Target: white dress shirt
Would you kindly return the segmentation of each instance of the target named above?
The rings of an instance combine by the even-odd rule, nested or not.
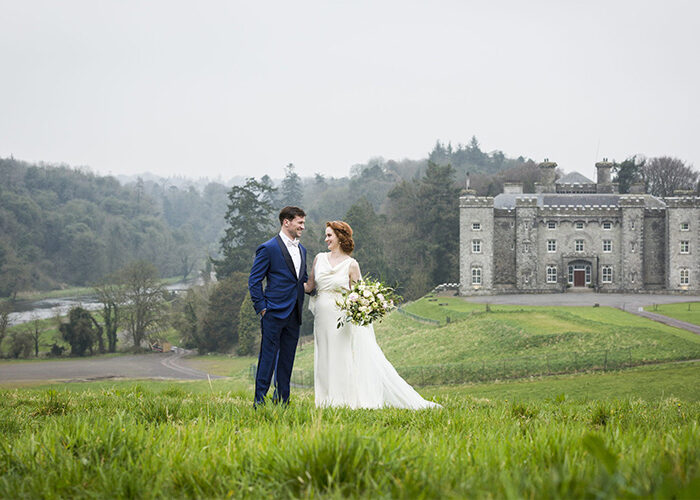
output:
[[[295,268],[297,279],[300,275],[301,259],[301,253],[299,247],[299,240],[297,239],[291,240],[282,230],[279,234],[283,242],[284,242],[291,257]]]

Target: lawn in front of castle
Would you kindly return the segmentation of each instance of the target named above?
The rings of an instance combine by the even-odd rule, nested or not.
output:
[[[411,311],[443,320],[442,326],[425,325],[395,312],[377,327],[377,337],[388,358],[398,367],[433,367],[438,374],[417,387],[423,396],[440,402],[444,409],[427,411],[315,409],[312,389],[295,388],[288,409],[271,405],[254,411],[248,369],[254,358],[202,357],[193,360],[231,378],[209,382],[115,381],[2,390],[0,394],[0,498],[171,497],[238,498],[356,497],[363,498],[614,498],[626,497],[693,498],[700,492],[700,389],[700,363],[690,360],[700,342],[672,328],[607,308],[533,308],[471,313],[458,318],[460,304],[440,306],[426,298]],[[598,341],[611,352],[615,347],[634,347],[635,363],[605,370],[597,367],[553,375],[533,374],[519,378],[494,378],[479,382],[458,382],[456,374],[471,376],[468,371],[445,372],[444,365],[511,358],[522,356],[553,359],[566,350],[596,350]],[[313,349],[309,343],[299,354],[299,369],[312,370]]]

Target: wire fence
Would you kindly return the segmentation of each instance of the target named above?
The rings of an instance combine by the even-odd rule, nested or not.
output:
[[[412,386],[449,385],[473,382],[480,382],[582,372],[617,370],[656,362],[646,358],[635,356],[633,347],[626,348],[578,352],[550,353],[537,356],[524,356],[496,359],[480,359],[456,363],[452,363],[396,367],[399,374]],[[309,388],[314,386],[314,370],[300,370],[292,372],[291,386],[302,388]],[[252,382],[255,378],[256,364],[250,366],[249,377]]]
[[[438,326],[440,325],[440,321],[427,318],[417,315],[407,311],[400,307],[396,309],[400,314],[404,315],[416,321],[423,323],[430,324]]]

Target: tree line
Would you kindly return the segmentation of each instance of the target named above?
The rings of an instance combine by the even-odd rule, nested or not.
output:
[[[506,157],[500,152],[483,153],[475,137],[467,146],[437,143],[426,159],[396,161],[377,158],[351,168],[350,177],[330,178],[318,173],[309,179],[300,177],[292,163],[284,167],[284,177],[277,183],[268,176],[248,178],[230,188],[211,182],[203,190],[174,188],[152,181],[121,186],[111,178],[102,178],[80,170],[24,164],[15,160],[0,160],[0,229],[0,277],[7,295],[18,262],[31,266],[35,285],[65,281],[92,284],[104,307],[97,322],[82,313],[74,315],[76,327],[63,327],[62,334],[74,354],[115,350],[117,328],[129,333],[136,347],[165,328],[177,329],[183,346],[199,350],[253,354],[257,348],[259,325],[247,294],[247,277],[256,247],[278,231],[277,211],[284,205],[302,206],[308,213],[303,242],[309,252],[309,266],[317,253],[326,251],[323,239],[325,220],[345,220],[355,229],[355,254],[363,273],[385,281],[408,300],[420,297],[438,284],[459,281],[459,196],[467,181],[479,195],[497,195],[505,182],[523,182],[525,191],[533,192],[540,170],[532,159]],[[612,166],[622,194],[629,191],[635,182],[643,182],[650,193],[665,197],[680,189],[698,191],[698,173],[679,159],[664,157],[650,159],[631,157]],[[141,325],[133,314],[136,296],[126,294],[128,270],[144,265],[137,274],[154,280],[141,291],[154,291],[145,307],[154,313],[152,324]],[[194,273],[200,266],[205,282],[179,296],[168,295],[157,285],[159,276]],[[69,271],[71,262],[93,270],[96,261],[101,262],[99,272]],[[110,261],[108,243],[119,240],[119,259]],[[75,248],[61,246],[75,234],[84,236]],[[311,334],[312,320],[307,310],[301,334]],[[87,339],[84,349],[69,342],[68,338]],[[210,269],[215,272],[216,281],[209,282]]]
[[[0,159],[0,297],[15,297],[19,291],[53,289],[66,286],[89,285],[134,261],[145,260],[154,264],[162,276],[187,276],[205,261],[209,254],[215,252],[224,222],[221,215],[225,211],[227,186],[211,182],[201,193],[194,189],[180,189],[141,180],[123,187],[113,176],[98,176],[88,171],[61,166],[35,165],[13,159]]]

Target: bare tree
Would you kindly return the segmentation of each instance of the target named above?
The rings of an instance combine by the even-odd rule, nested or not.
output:
[[[28,333],[31,337],[33,341],[34,345],[35,357],[39,357],[39,342],[42,331],[40,318],[36,314],[32,314],[31,318],[31,322],[28,328]]]
[[[164,289],[158,278],[157,270],[153,264],[143,261],[137,261],[127,266],[122,272],[122,280],[124,287],[126,305],[124,318],[133,340],[134,348],[138,348],[149,333],[157,328],[164,320],[164,311],[165,307],[164,296]]]
[[[102,313],[104,325],[104,329],[107,339],[107,348],[108,352],[116,352],[117,334],[121,319],[122,308],[125,304],[126,300],[125,295],[125,286],[120,275],[117,274],[106,277],[104,280],[93,287],[98,299],[102,304]]]
[[[4,304],[0,306],[0,358],[2,355],[2,351],[1,349],[2,343],[7,333],[7,329],[9,325],[9,308]]]
[[[653,195],[662,197],[674,195],[674,191],[679,190],[695,190],[697,186],[699,174],[691,166],[687,165],[680,159],[669,157],[659,157],[650,159],[642,168],[642,174],[647,188],[647,192]]]

